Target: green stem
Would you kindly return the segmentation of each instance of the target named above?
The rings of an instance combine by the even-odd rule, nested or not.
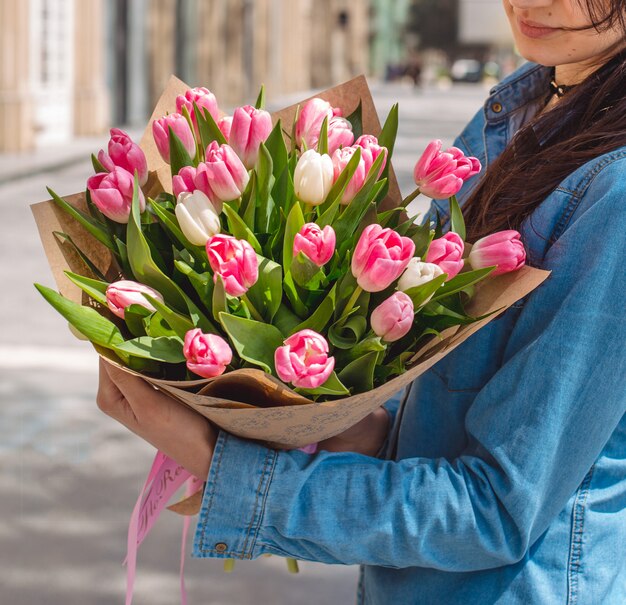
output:
[[[410,194],[405,198],[403,200],[401,206],[405,207],[417,197],[420,193],[420,188],[418,187]]]
[[[353,293],[346,304],[343,310],[342,315],[344,316],[349,313],[352,309],[363,291],[361,287],[357,285]]]
[[[227,573],[231,573],[234,569],[235,564],[235,560],[233,559],[225,559],[224,562],[224,572]]]
[[[256,309],[245,293],[243,296],[242,294],[242,299],[246,304],[252,316],[256,321],[263,322],[263,318]]]
[[[290,558],[287,558],[286,560],[289,573],[295,573],[293,574],[299,573],[298,561],[294,559]]]

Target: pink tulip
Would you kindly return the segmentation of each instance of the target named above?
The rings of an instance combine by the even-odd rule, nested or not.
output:
[[[328,124],[328,151],[331,156],[338,148],[351,146],[354,141],[354,136],[351,123],[346,119],[336,115],[331,118]]]
[[[217,122],[218,127],[222,133],[227,142],[229,141],[232,128],[233,116],[226,116],[222,118]]]
[[[365,228],[355,249],[352,259],[351,268],[359,286],[364,290],[370,292],[382,291],[390,285],[400,276],[407,266],[415,251],[415,244],[410,238],[401,236],[390,228],[383,228],[377,224],[372,224]]]
[[[138,175],[139,183],[142,187],[147,182],[148,174],[148,170],[146,157],[142,149],[135,143],[132,140],[128,134],[120,129],[114,128],[110,130],[110,139],[108,145],[108,154],[101,150],[98,154],[98,160],[102,166],[110,172],[117,166],[126,170],[134,176],[135,170]]]
[[[182,115],[183,111],[183,107],[186,107],[190,115],[196,135],[199,139],[199,133],[193,104],[195,103],[203,116],[203,109],[206,109],[216,122],[219,117],[218,103],[214,94],[206,88],[202,87],[197,87],[192,89],[188,89],[184,95],[178,95],[176,99],[176,104],[177,112]]]
[[[230,145],[240,158],[247,169],[251,170],[256,164],[258,157],[260,145],[267,139],[272,130],[272,121],[271,116],[267,111],[257,109],[249,105],[235,109],[233,117],[228,139]]]
[[[313,98],[304,105],[298,117],[295,134],[298,147],[306,146],[307,149],[317,149],[321,130],[324,119],[328,118],[328,134],[329,154],[332,155],[339,147],[352,145],[354,137],[350,123],[341,117],[341,109],[333,108],[328,102],[318,98]]]
[[[525,264],[526,254],[520,233],[514,230],[505,230],[488,235],[480,239],[474,244],[468,257],[469,263],[473,269],[478,269],[493,266],[497,267],[491,275],[498,275],[517,270]]]
[[[306,223],[294,237],[293,252],[295,257],[300,251],[315,264],[320,267],[326,264],[332,257],[334,253],[336,242],[336,237],[334,229],[330,225],[325,226],[323,230],[315,223]]]
[[[208,240],[206,247],[209,262],[214,274],[214,281],[220,276],[224,282],[225,292],[231,296],[240,296],[246,293],[248,289],[254,285],[258,279],[258,262],[256,254],[251,245],[246,240],[239,240],[229,235],[217,234]]]
[[[305,329],[292,335],[284,341],[284,346],[277,348],[275,352],[275,365],[277,374],[282,381],[292,383],[295,387],[313,389],[317,388],[325,383],[333,371],[335,362],[334,357],[328,357],[329,347],[325,338],[313,330]]]
[[[166,163],[170,163],[169,129],[171,128],[173,132],[181,141],[188,154],[193,158],[196,153],[196,142],[192,131],[186,119],[181,115],[177,113],[173,113],[154,121],[152,125],[153,135],[158,150],[161,156]]]
[[[186,359],[186,366],[192,372],[200,376],[207,378],[211,378],[222,374],[225,370],[232,360],[232,350],[226,341],[218,335],[202,333],[201,329],[197,328],[188,331],[185,335],[184,341],[183,352]]]
[[[153,306],[142,294],[146,294],[159,301],[163,302],[163,298],[159,292],[147,286],[137,282],[129,280],[122,280],[109,284],[106,290],[107,307],[117,316],[123,319],[125,316],[125,308],[133,304],[141,306],[153,312],[156,310]]]
[[[445,152],[441,152],[442,144],[441,140],[434,140],[429,144],[421,157],[416,164],[414,170],[414,179],[422,194],[438,199],[448,198],[459,192],[464,182],[479,173],[481,169],[479,159],[472,157],[466,157],[459,148],[452,147]]]
[[[410,330],[413,324],[414,316],[414,306],[411,298],[403,292],[398,291],[374,309],[371,315],[371,325],[374,332],[386,342],[395,342],[407,334]]]
[[[213,141],[207,148],[205,162],[198,165],[197,171],[194,181],[197,188],[205,192],[211,201],[228,201],[237,199],[242,195],[249,181],[249,174],[244,165],[232,148],[225,144],[220,146],[217,141]]]
[[[172,183],[174,195],[177,199],[181,192],[188,192],[193,193],[197,188],[194,181],[197,173],[197,169],[191,166],[185,166],[180,170],[178,174],[173,176]],[[204,192],[210,199],[210,195],[205,191]]]
[[[457,233],[449,232],[442,237],[431,242],[426,256],[425,261],[439,266],[448,276],[446,281],[448,281],[458,274],[463,269],[464,263],[463,257],[464,249],[464,242]]]
[[[96,206],[105,216],[118,223],[128,223],[131,210],[134,186],[134,176],[122,168],[114,167],[110,173],[99,173],[89,178],[87,182],[87,187],[90,193],[91,199]],[[141,212],[145,211],[145,197],[139,188],[139,203]]]
[[[351,159],[358,148],[361,152],[359,164],[354,174],[346,187],[342,196],[341,203],[345,205],[350,203],[363,186],[373,164],[381,153],[387,154],[387,149],[378,145],[376,138],[370,135],[361,136],[354,146],[345,147],[334,152],[332,157],[334,170],[334,180],[336,181]],[[384,161],[379,171],[378,178],[384,168],[385,163]]]

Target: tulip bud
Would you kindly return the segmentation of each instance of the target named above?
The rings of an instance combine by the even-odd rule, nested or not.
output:
[[[87,185],[92,201],[101,212],[110,219],[119,223],[128,223],[129,217],[131,211],[134,187],[134,177],[128,171],[115,166],[110,173],[98,173],[88,179]],[[141,189],[138,189],[140,212],[145,211],[145,199]]]
[[[117,316],[123,319],[125,316],[125,308],[133,304],[141,306],[153,312],[156,310],[148,300],[142,294],[146,294],[159,301],[163,302],[163,298],[159,292],[147,286],[131,280],[122,280],[109,284],[106,290],[107,307]]]
[[[466,157],[459,148],[452,147],[445,152],[441,152],[442,144],[441,140],[434,140],[429,144],[414,168],[414,179],[422,194],[438,199],[444,199],[457,194],[462,187],[465,181],[479,173],[481,169],[479,159],[472,157]]]
[[[272,130],[272,121],[271,116],[267,111],[254,108],[247,104],[246,106],[237,108],[234,112],[228,139],[229,143],[233,149],[241,159],[246,168],[250,171],[256,164],[260,146],[268,137]]]
[[[178,95],[176,99],[176,104],[177,112],[182,115],[184,106],[189,113],[196,135],[199,141],[199,132],[193,104],[195,103],[203,116],[203,110],[207,110],[216,122],[219,117],[218,103],[214,94],[206,88],[202,87],[197,87],[192,89],[188,89],[184,95]]]
[[[207,148],[205,162],[198,165],[197,171],[194,181],[197,188],[205,192],[219,211],[217,202],[231,201],[241,197],[249,181],[249,173],[237,155],[230,146],[225,144],[220,146],[215,140]]]
[[[142,149],[135,143],[132,140],[128,134],[122,130],[117,128],[110,129],[110,139],[108,145],[108,155],[101,149],[98,155],[99,163],[110,172],[117,166],[126,170],[132,175],[137,172],[140,186],[144,186],[147,181],[148,175],[148,170],[146,157]]]
[[[351,123],[346,119],[336,115],[337,116],[332,117],[328,123],[328,152],[331,155],[338,149],[352,145],[354,141],[354,136]]]
[[[161,156],[166,163],[170,164],[170,149],[169,132],[170,128],[177,137],[179,138],[190,157],[194,157],[196,153],[196,144],[193,133],[186,119],[181,115],[177,113],[173,113],[154,121],[152,125],[153,135],[157,148]]]
[[[425,259],[427,263],[432,263],[438,265],[442,271],[448,275],[447,281],[453,278],[463,269],[464,265],[463,255],[464,249],[464,242],[457,233],[449,232],[442,237],[432,241],[430,245]]]
[[[370,320],[373,331],[386,342],[395,342],[407,334],[410,330],[412,326],[414,318],[414,306],[411,298],[403,292],[396,292],[373,310]]]
[[[420,286],[431,281],[437,277],[443,274],[443,271],[438,265],[421,261],[419,257],[415,257],[410,260],[405,271],[400,278],[398,282],[398,289],[405,292],[410,289]]]
[[[208,197],[198,189],[192,193],[186,192],[181,193],[178,197],[175,212],[179,225],[183,233],[190,243],[199,246],[205,246],[208,240],[221,231],[220,219]]]
[[[506,230],[494,233],[480,239],[474,244],[468,257],[468,261],[473,269],[478,269],[493,266],[497,266],[491,275],[498,275],[517,270],[525,264],[526,252],[520,238],[520,233],[514,230]]]
[[[292,335],[284,341],[284,346],[277,348],[275,352],[275,367],[279,378],[285,382],[292,383],[295,387],[313,389],[317,388],[325,383],[333,371],[335,362],[334,357],[328,357],[329,348],[328,343],[322,335],[310,329],[304,329]]]
[[[197,172],[197,168],[190,166],[185,166],[180,170],[178,174],[173,176],[172,183],[174,196],[178,199],[181,193],[186,192],[192,192],[199,188],[195,184],[195,179]],[[204,194],[210,197],[206,190]]]
[[[306,223],[296,235],[294,239],[293,252],[294,257],[301,252],[318,267],[325,265],[332,257],[334,253],[336,242],[336,237],[335,232],[330,225],[325,226],[323,230],[315,223]]]
[[[227,142],[229,141],[232,128],[233,116],[226,116],[222,118],[217,122],[218,127],[222,133]]]
[[[232,361],[232,350],[226,341],[218,335],[202,333],[201,329],[197,328],[188,331],[185,335],[184,341],[183,352],[186,359],[186,365],[189,370],[194,373],[205,378],[211,378],[223,374],[226,368]]]
[[[400,276],[407,266],[415,251],[415,244],[410,238],[401,236],[390,228],[383,229],[379,224],[372,224],[365,228],[354,251],[351,264],[352,273],[357,280],[358,285],[364,290],[370,292],[382,291],[390,285]]]
[[[319,205],[323,203],[328,195],[333,184],[333,163],[331,157],[325,154],[320,154],[313,149],[309,149],[301,155],[296,166],[294,174],[294,184],[296,197],[304,203],[314,205]]]
[[[239,240],[229,235],[219,234],[212,237],[206,244],[207,255],[211,267],[214,272],[214,282],[218,275],[222,278],[226,293],[232,296],[240,296],[246,293],[248,289],[254,285],[258,279],[258,260],[255,252],[251,245],[245,240]]]
[[[326,118],[330,121],[334,114],[333,108],[328,102],[318,98],[313,98],[306,102],[299,113],[295,129],[296,144],[300,149],[304,145],[309,150],[317,148],[319,137],[324,119]]]

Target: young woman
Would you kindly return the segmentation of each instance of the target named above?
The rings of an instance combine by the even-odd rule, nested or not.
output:
[[[393,416],[397,402],[405,403],[397,416],[387,461],[373,457],[388,434],[387,411],[380,410],[343,435],[323,444],[326,451],[311,456],[299,451],[277,451],[218,432],[203,419],[151,389],[144,382],[102,366],[99,407],[200,477],[208,477],[194,545],[196,557],[252,558],[267,553],[331,563],[363,564],[358,601],[367,605],[412,604],[541,604],[616,605],[626,603],[626,327],[625,315],[626,189],[626,0],[503,0],[519,50],[530,62],[493,89],[485,105],[460,136],[456,144],[488,166],[483,180],[460,195],[472,239],[506,227],[521,230],[530,264],[553,272],[546,282],[523,301],[479,332],[386,406]],[[187,434],[172,441],[168,424],[188,415]]]

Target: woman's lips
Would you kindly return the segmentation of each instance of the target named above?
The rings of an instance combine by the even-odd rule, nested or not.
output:
[[[530,21],[525,21],[518,17],[517,20],[519,29],[523,35],[534,39],[547,37],[556,32],[560,31],[560,28],[556,28],[545,26],[541,24]]]

